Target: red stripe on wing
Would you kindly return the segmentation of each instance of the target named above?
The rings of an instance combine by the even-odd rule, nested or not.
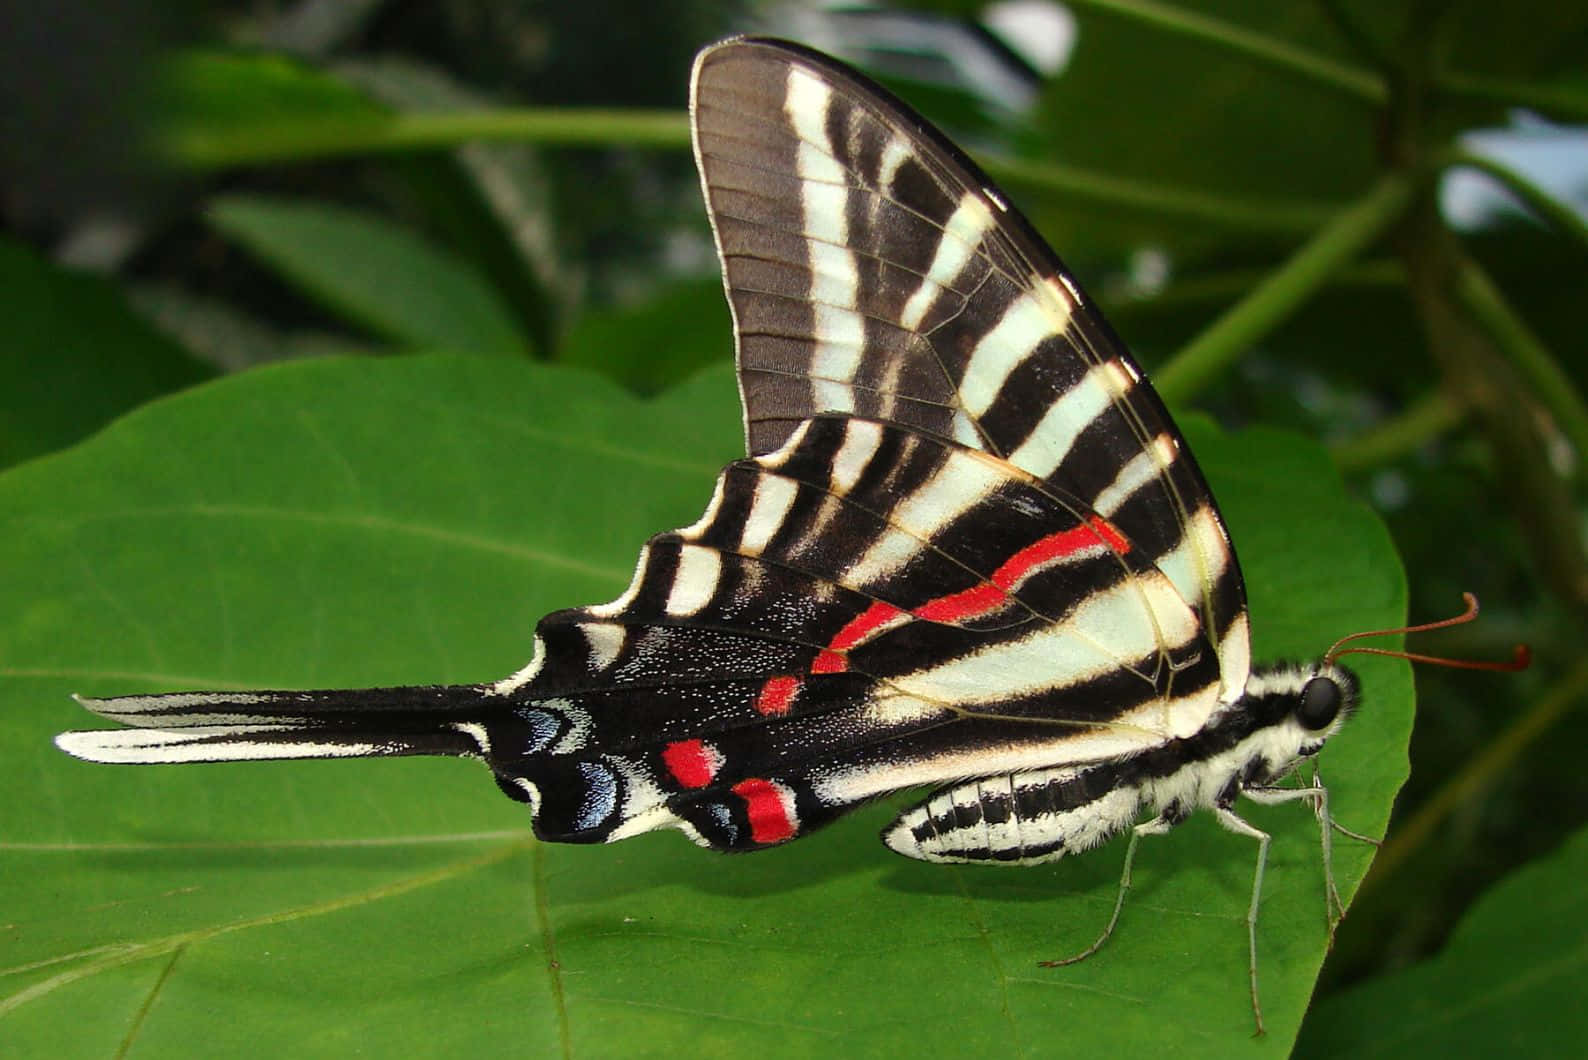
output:
[[[1110,522],[1098,515],[1079,525],[1044,537],[1023,548],[1001,564],[984,584],[934,599],[909,613],[883,601],[875,601],[863,613],[846,623],[811,663],[812,674],[840,673],[848,670],[847,651],[908,617],[943,623],[953,623],[986,615],[1010,603],[1010,591],[1041,567],[1097,547],[1105,547],[1120,555],[1130,552],[1131,544]],[[769,681],[761,696],[765,700],[773,682]],[[756,707],[764,714],[771,713],[758,702]],[[793,680],[774,677],[773,681]]]
[[[1105,546],[1122,555],[1130,550],[1130,543],[1106,520],[1095,515],[1089,521],[1068,530],[1046,536],[1018,551],[995,570],[987,583],[933,600],[912,612],[916,617],[937,622],[956,622],[990,613],[1010,602],[1009,591],[1041,567],[1098,546]]]

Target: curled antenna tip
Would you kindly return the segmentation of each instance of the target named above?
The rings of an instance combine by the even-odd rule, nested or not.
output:
[[[1511,661],[1499,662],[1453,659],[1391,649],[1360,647],[1344,647],[1350,642],[1366,638],[1424,632],[1470,623],[1479,615],[1479,603],[1474,593],[1463,591],[1464,610],[1461,614],[1441,620],[1394,628],[1359,632],[1342,637],[1330,649],[1324,658],[1331,662],[1341,655],[1355,653],[1381,655],[1454,668],[1505,671],[1516,671],[1527,668],[1531,660],[1531,652],[1526,644],[1517,644]]]

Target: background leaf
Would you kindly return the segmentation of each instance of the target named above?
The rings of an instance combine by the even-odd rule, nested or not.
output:
[[[78,441],[123,412],[147,400],[212,376],[214,371],[190,356],[128,308],[119,291],[102,278],[66,271],[39,259],[30,248],[0,237],[0,290],[5,293],[5,327],[0,333],[0,468]]]
[[[651,394],[713,363],[720,363],[732,357],[732,324],[719,275],[714,275],[673,284],[639,305],[583,318],[567,335],[560,349],[559,362],[601,372],[619,381],[636,394]]]
[[[275,269],[306,294],[386,338],[410,346],[468,353],[523,354],[528,343],[494,289],[486,284],[473,266],[384,218],[329,204],[285,201],[253,196],[227,196],[213,201],[206,215],[212,224]]]
[[[1399,973],[1385,976],[1332,996],[1311,1012],[1297,1055],[1308,1057],[1403,1056],[1409,1048],[1452,1056],[1570,1055],[1582,1046],[1588,1023],[1581,1001],[1583,975],[1588,966],[1588,894],[1581,885],[1588,871],[1588,830],[1571,835],[1557,852],[1512,874],[1475,903],[1440,954]]]
[[[585,373],[497,359],[425,357],[274,365],[148,406],[84,445],[0,477],[0,599],[0,801],[31,808],[0,823],[8,906],[0,939],[0,1035],[21,1053],[101,1055],[131,1043],[154,1052],[290,1050],[295,1056],[497,1048],[601,1054],[870,1054],[919,1037],[922,1012],[954,1012],[932,1030],[934,1050],[1040,1056],[1106,1050],[1227,1056],[1232,1048],[1284,1052],[1305,1007],[1326,944],[1316,830],[1296,807],[1253,808],[1250,818],[1276,835],[1260,932],[1268,1038],[1251,1042],[1244,927],[1253,845],[1200,817],[1141,850],[1136,890],[1110,947],[1077,968],[1043,971],[1034,962],[1071,953],[1093,939],[1113,901],[1121,847],[1035,870],[920,865],[888,854],[874,838],[890,808],[871,808],[810,839],[750,857],[722,859],[667,833],[594,848],[535,845],[523,814],[470,762],[417,760],[123,769],[78,764],[50,747],[52,733],[91,721],[66,696],[190,687],[326,686],[491,679],[522,665],[535,619],[549,609],[609,598],[622,589],[642,538],[698,516],[718,465],[741,447],[731,374],[720,369],[646,404]],[[1380,524],[1344,494],[1323,453],[1295,437],[1264,430],[1226,437],[1195,420],[1189,436],[1221,496],[1245,563],[1261,656],[1312,656],[1340,632],[1396,621],[1405,603],[1400,569]],[[1378,835],[1404,773],[1411,695],[1405,665],[1368,660],[1366,707],[1322,758],[1343,822]],[[1347,841],[1335,867],[1349,893],[1372,851]]]

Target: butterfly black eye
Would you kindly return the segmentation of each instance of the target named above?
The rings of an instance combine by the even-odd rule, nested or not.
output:
[[[1302,690],[1296,716],[1302,725],[1312,731],[1319,731],[1330,725],[1338,716],[1342,702],[1342,693],[1338,684],[1331,677],[1320,676],[1310,679]]]

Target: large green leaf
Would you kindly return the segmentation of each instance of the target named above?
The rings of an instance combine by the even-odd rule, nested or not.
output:
[[[1581,1002],[1583,976],[1588,970],[1588,894],[1582,883],[1588,872],[1588,833],[1586,829],[1570,837],[1559,851],[1512,874],[1475,904],[1440,954],[1406,970],[1369,981],[1328,999],[1312,1014],[1300,1044],[1301,1054],[1313,1057],[1403,1057],[1412,1047],[1421,1055],[1474,1056],[1562,1056],[1575,1054],[1588,1035],[1588,1014]]]
[[[1315,824],[1297,807],[1252,808],[1251,819],[1276,833],[1260,933],[1269,1038],[1251,1044],[1244,928],[1253,846],[1201,817],[1141,849],[1136,888],[1111,945],[1081,966],[1043,971],[1035,962],[1072,953],[1093,938],[1113,901],[1121,847],[1028,871],[937,867],[894,858],[874,839],[890,808],[873,807],[815,837],[752,857],[721,859],[667,833],[604,848],[536,845],[523,814],[470,762],[416,760],[125,769],[76,763],[52,749],[51,734],[90,721],[66,696],[194,687],[359,685],[496,678],[524,663],[534,620],[548,609],[615,596],[646,534],[696,518],[716,469],[740,444],[731,375],[720,370],[645,404],[586,374],[509,360],[439,357],[302,362],[257,370],[144,408],[85,445],[0,476],[0,742],[6,908],[0,955],[0,1034],[18,1054],[106,1054],[130,1042],[154,1052],[457,1053],[482,1049],[610,1055],[866,1055],[922,1041],[943,1054],[1037,1055],[1174,1049],[1179,1056],[1289,1047],[1325,949],[1324,905]],[[1344,494],[1320,450],[1283,433],[1223,436],[1198,421],[1191,433],[1243,549],[1261,654],[1311,656],[1342,632],[1396,620],[1404,604],[1400,569],[1379,523]],[[1323,757],[1341,820],[1377,834],[1404,774],[1412,695],[1404,664],[1368,660],[1366,707]],[[1353,891],[1372,851],[1344,842],[1335,863],[1343,891]]]

